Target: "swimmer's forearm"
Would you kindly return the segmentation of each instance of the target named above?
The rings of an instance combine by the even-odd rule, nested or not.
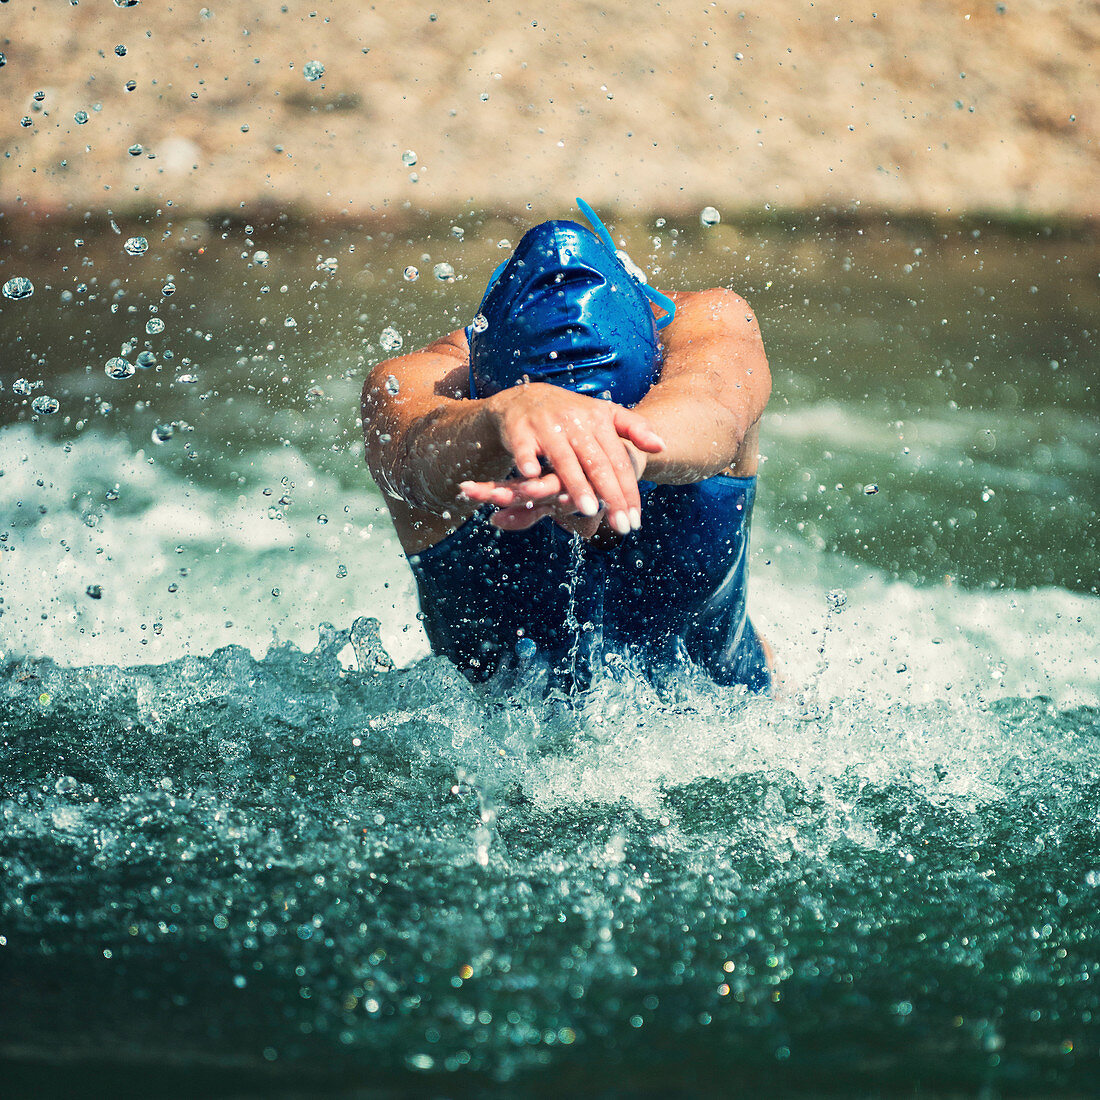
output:
[[[433,411],[412,425],[405,434],[403,452],[398,459],[393,480],[399,480],[403,499],[416,506],[436,513],[453,507],[462,498],[461,483],[471,480],[506,477],[512,469],[513,459],[501,442],[497,411],[487,399],[455,402]]]
[[[737,462],[753,424],[747,413],[737,414],[710,398],[698,398],[670,393],[653,395],[652,401],[644,401],[636,408],[648,418],[667,445],[661,452],[646,457],[643,479],[661,484],[691,484],[721,472]]]
[[[457,332],[421,351],[376,364],[365,382],[362,397],[362,417],[368,466],[379,488],[390,498],[436,514],[451,512],[460,501],[459,483],[468,478],[506,476],[512,467],[502,443],[491,399],[473,401],[465,397],[468,374],[463,334]]]
[[[664,450],[649,459],[644,476],[647,480],[671,484],[692,483],[732,467],[756,472],[756,430],[771,393],[771,376],[756,325],[749,334],[735,338],[703,335],[681,340],[667,352],[660,379],[637,406],[637,411],[647,418],[667,444]]]
[[[376,480],[386,494],[415,507],[438,514],[452,509],[461,498],[460,483],[473,479],[506,477],[512,468],[512,459],[501,443],[494,413],[486,401],[446,401],[388,434],[390,438],[376,442],[371,469]]]

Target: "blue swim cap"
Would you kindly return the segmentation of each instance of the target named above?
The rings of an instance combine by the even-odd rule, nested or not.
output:
[[[470,380],[472,397],[486,397],[526,380],[557,385],[591,397],[607,396],[626,407],[638,403],[657,378],[660,360],[658,328],[646,294],[655,294],[623,265],[607,232],[585,205],[581,206],[603,233],[598,235],[571,221],[547,221],[527,231],[508,262],[493,276],[480,307],[478,321],[470,330]],[[657,295],[667,312],[673,308],[669,301]]]

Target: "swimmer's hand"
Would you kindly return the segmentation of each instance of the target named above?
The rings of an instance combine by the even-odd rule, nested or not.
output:
[[[468,482],[463,485],[464,492],[480,503],[493,504],[498,510],[491,516],[491,523],[504,530],[515,531],[527,529],[549,515],[562,528],[572,533],[579,533],[585,540],[592,538],[603,524],[614,531],[607,509],[602,507],[596,515],[589,517],[578,511],[571,497],[563,491],[560,479],[551,471],[537,478],[514,477],[500,482]],[[647,463],[647,454],[627,443],[637,480],[641,478]],[[638,525],[632,522],[634,530]]]
[[[512,455],[519,477],[498,481],[464,481],[458,488],[471,502],[493,504],[505,511],[494,516],[494,522],[506,529],[522,529],[554,511],[598,517],[603,503],[610,527],[622,535],[640,526],[639,455],[662,452],[664,444],[643,415],[611,402],[583,396],[555,386],[535,383],[510,388],[490,398],[502,445]],[[540,458],[549,463],[550,471],[543,474]]]

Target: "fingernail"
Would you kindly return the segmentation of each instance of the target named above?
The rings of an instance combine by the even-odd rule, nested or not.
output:
[[[620,511],[614,513],[611,519],[613,528],[621,535],[625,535],[629,533],[631,529],[630,520],[625,512]]]
[[[636,530],[640,528],[641,524],[641,517],[640,510],[636,508],[631,508],[629,514],[630,524],[632,529]]]
[[[596,515],[599,510],[599,506],[597,500],[592,495],[584,495],[577,502],[580,509],[583,514],[590,517]]]

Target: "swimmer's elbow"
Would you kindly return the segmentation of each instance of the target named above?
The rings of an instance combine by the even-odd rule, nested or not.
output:
[[[387,391],[386,380],[393,377],[391,361],[383,361],[371,370],[363,386],[360,405],[366,463],[373,479],[387,496],[395,495],[394,475],[400,467],[398,453],[401,448],[401,436],[392,409],[392,394]]]

